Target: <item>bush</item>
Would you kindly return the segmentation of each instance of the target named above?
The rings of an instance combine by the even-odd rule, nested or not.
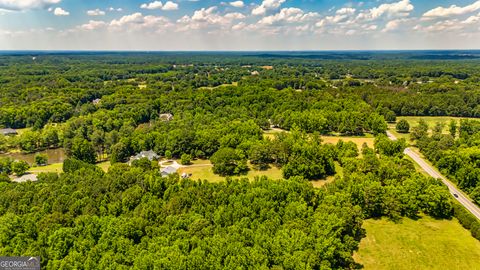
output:
[[[221,148],[211,157],[211,161],[213,165],[213,169],[214,173],[222,176],[237,175],[248,171],[248,167],[246,163],[246,159],[240,155],[240,153],[234,149],[230,148]]]
[[[166,150],[165,153],[165,158],[168,159],[172,159],[173,156],[171,151],[170,150]]]
[[[190,165],[191,163],[191,159],[192,159],[191,155],[187,154],[182,154],[181,159],[181,164],[184,165]]]
[[[10,179],[7,174],[3,173],[0,173],[0,183],[3,182],[7,182],[7,183],[11,182]]]
[[[28,163],[24,161],[14,161],[12,164],[12,170],[17,176],[21,176],[21,175],[25,174],[25,173],[30,167]]]
[[[410,127],[409,122],[403,119],[397,123],[396,128],[397,132],[402,133],[409,133]]]
[[[63,164],[63,168],[62,168],[65,173],[69,173],[74,172],[82,168],[84,168],[96,170],[96,169],[101,170],[100,168],[96,166],[83,161],[71,158],[70,159],[66,159]]]
[[[44,166],[48,165],[48,156],[45,154],[39,154],[35,155],[35,164],[38,166]]]
[[[474,216],[464,208],[464,207],[457,203],[455,203],[454,206],[454,216],[457,218],[464,228],[469,229],[473,237],[479,240],[480,240],[480,221]]]

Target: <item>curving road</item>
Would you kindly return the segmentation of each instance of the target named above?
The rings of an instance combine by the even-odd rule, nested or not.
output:
[[[404,153],[414,160],[419,166],[431,176],[442,181],[448,188],[453,197],[461,204],[478,219],[480,220],[480,208],[476,205],[453,184],[433,167],[430,165],[421,157],[410,148],[406,148]],[[387,131],[388,137],[392,140],[397,140],[397,138],[391,133]]]

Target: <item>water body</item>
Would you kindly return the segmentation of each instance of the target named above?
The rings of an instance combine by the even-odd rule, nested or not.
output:
[[[63,148],[59,148],[57,149],[49,149],[42,151],[34,153],[27,154],[19,153],[12,153],[0,154],[0,157],[9,157],[15,160],[23,160],[32,165],[35,163],[34,159],[36,154],[46,154],[48,157],[48,162],[49,164],[58,163],[62,163],[66,158],[65,150]]]

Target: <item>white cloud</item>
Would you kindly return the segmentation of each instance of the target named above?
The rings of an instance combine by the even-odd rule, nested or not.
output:
[[[264,0],[260,6],[258,6],[252,10],[252,15],[263,15],[269,10],[271,10],[279,8],[286,0]]]
[[[156,1],[149,3],[145,3],[140,6],[143,9],[150,9],[148,10],[161,9],[163,7],[163,3],[160,1]]]
[[[400,19],[395,19],[387,22],[385,26],[382,30],[382,32],[390,32],[399,30],[404,26],[408,24],[410,26],[408,23],[412,21],[412,20],[404,18]]]
[[[422,31],[427,32],[457,32],[460,34],[474,33],[478,33],[480,29],[479,30],[480,18],[480,13],[476,14],[478,15],[473,15],[463,20],[457,19],[453,19],[443,20],[430,24],[425,25],[419,24],[414,27],[414,30]]]
[[[143,32],[147,31],[152,32],[162,32],[168,29],[172,29],[173,25],[168,18],[160,16],[151,16],[153,15],[144,16],[138,12],[128,15],[124,16],[117,20],[113,20],[108,24],[109,30],[116,31],[127,31],[131,32],[134,31]]]
[[[243,8],[245,5],[243,1],[232,1],[234,2],[230,2],[229,4],[234,7],[239,8]]]
[[[348,22],[353,24],[354,23],[355,23],[354,19],[354,15],[356,11],[356,9],[352,8],[340,8],[342,9],[338,9],[335,13],[335,15],[327,16],[316,23],[317,28],[318,27],[323,27],[329,25],[344,23]]]
[[[208,8],[203,8],[199,10],[196,10],[192,16],[185,16],[177,21],[177,27],[178,31],[184,31],[202,29],[225,29],[223,30],[231,29],[232,24],[237,21],[246,18],[244,14],[236,12],[222,15],[219,13],[217,7],[213,6]]]
[[[169,11],[174,10],[178,10],[178,6],[179,6],[178,4],[171,1],[167,1],[162,8],[162,10]]]
[[[87,15],[92,16],[101,16],[105,15],[105,11],[103,11],[97,8],[98,9],[93,10],[89,10],[87,11]]]
[[[235,30],[236,31],[244,29],[247,25],[245,22],[241,22],[232,26],[232,30]]]
[[[109,6],[108,11],[115,11],[120,12],[124,10],[122,8],[118,8],[110,7]]]
[[[302,10],[298,8],[284,8],[280,10],[280,12],[274,15],[268,16],[261,19],[258,23],[261,24],[271,25],[278,22],[299,23],[303,22],[309,19],[314,18],[318,16],[318,13],[306,13]]]
[[[337,9],[336,14],[341,15],[351,15],[355,13],[356,11],[356,9],[354,8],[342,8],[338,10]]]
[[[400,0],[402,1],[391,3],[385,4],[381,4],[380,6],[364,11],[358,15],[358,19],[363,20],[373,20],[377,19],[381,17],[393,18],[398,17],[404,17],[409,16],[410,12],[414,10],[414,6],[410,2],[410,0]]]
[[[55,16],[67,16],[71,14],[67,11],[66,11],[59,7],[58,7],[54,9],[53,12]]]
[[[145,3],[140,6],[143,9],[150,9],[148,10],[160,9],[165,11],[178,10],[178,4],[171,1],[167,1],[164,5],[161,1],[156,1],[149,3]]]
[[[61,0],[0,0],[0,9],[18,11],[23,10],[36,9],[47,8],[55,4],[57,4],[61,2]]]
[[[451,6],[447,8],[443,7],[437,7],[428,11],[423,14],[423,19],[428,19],[441,18],[454,16],[463,15],[474,12],[480,10],[480,1],[477,1],[469,5],[462,7],[460,7],[455,5],[451,5]]]
[[[90,20],[88,23],[84,24],[79,27],[80,29],[89,31],[91,30],[95,30],[107,26],[107,23],[103,21],[100,21]]]
[[[239,20],[244,19],[247,17],[244,14],[236,12],[232,13],[228,13],[224,15],[224,19],[225,18],[229,20]]]
[[[110,26],[119,27],[120,27],[126,24],[133,23],[142,23],[143,21],[143,15],[140,13],[138,12],[133,14],[124,16],[117,20],[113,20],[110,22]]]

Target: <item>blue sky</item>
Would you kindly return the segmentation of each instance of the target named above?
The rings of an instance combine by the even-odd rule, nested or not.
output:
[[[169,0],[165,1],[151,0],[0,0],[0,50],[38,49],[47,50],[326,50],[423,49],[480,49],[480,1],[412,0],[373,0],[369,1],[315,0],[231,0],[227,1],[205,0]]]

